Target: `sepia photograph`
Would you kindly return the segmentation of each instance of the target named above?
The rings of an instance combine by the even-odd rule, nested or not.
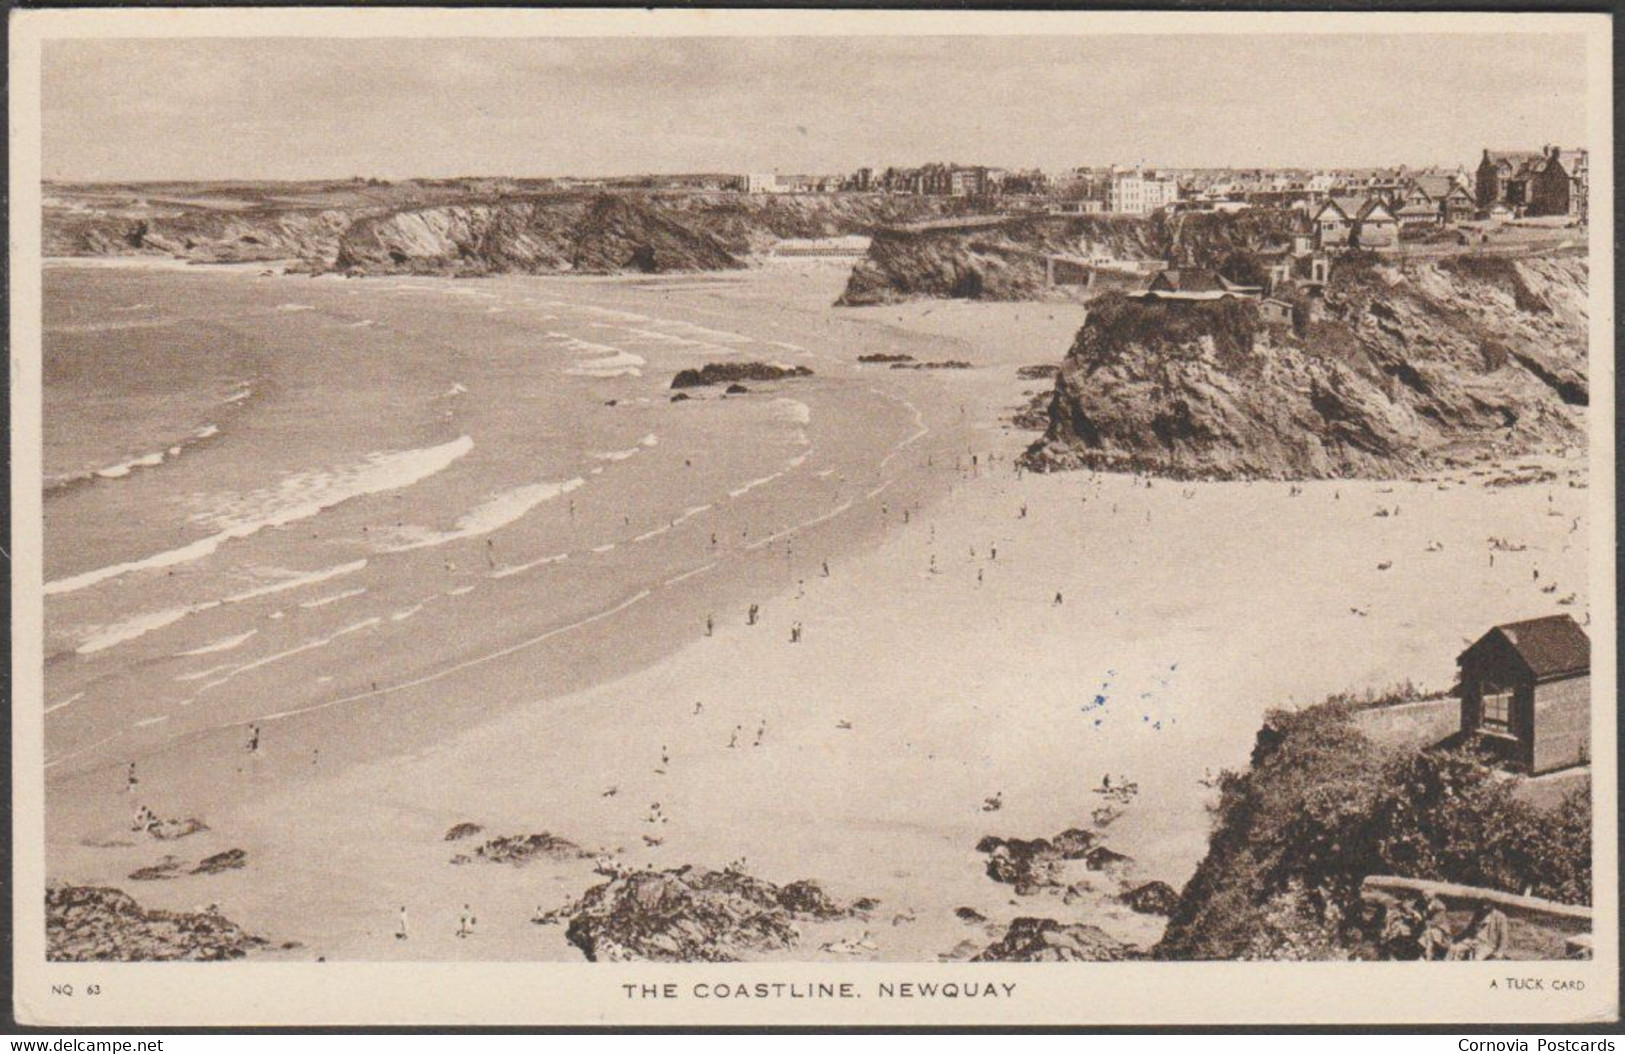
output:
[[[662,12],[224,11],[31,12],[12,23],[14,710],[17,1013],[38,1023],[783,1023],[1613,1019],[1617,1015],[1611,24],[1606,16]]]

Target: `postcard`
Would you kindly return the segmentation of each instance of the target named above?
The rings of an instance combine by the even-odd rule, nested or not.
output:
[[[1598,1022],[1618,1017],[1611,25],[1606,15],[251,8],[19,11],[10,22],[15,1006],[34,1025],[1067,1025]]]

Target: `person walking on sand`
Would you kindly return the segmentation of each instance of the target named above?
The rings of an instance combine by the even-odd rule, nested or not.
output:
[[[258,725],[251,725],[251,732],[247,747],[248,752],[257,755],[260,744],[260,729]]]
[[[136,773],[136,763],[131,761],[128,766],[125,789],[126,793],[133,794],[139,784],[139,780]]]
[[[759,612],[759,604],[753,603],[748,607],[747,625],[753,626],[757,624]]]
[[[830,569],[828,560],[824,559],[822,562],[822,576],[826,578],[830,577]],[[907,510],[905,510],[905,523],[907,519]]]
[[[458,938],[465,939],[473,934],[477,921],[469,905],[465,904],[460,915],[458,929],[456,934]]]
[[[756,734],[753,746],[761,746],[765,735],[766,723],[765,719],[762,719]]]
[[[407,907],[403,905],[399,909],[399,918],[398,927],[394,937],[398,940],[404,940],[408,939],[408,914]]]
[[[1063,606],[1063,595],[1059,590],[1055,595],[1053,602],[1053,606]]]
[[[697,700],[695,706],[693,713],[696,716],[700,715],[703,711],[703,702]]]
[[[801,599],[805,597],[804,580],[798,580],[797,587],[797,592],[796,599]]]
[[[706,618],[705,627],[705,635],[710,638],[713,635],[714,627],[713,615],[708,614]]]
[[[977,582],[978,586],[982,585],[983,581],[983,569],[978,568],[977,573]]]
[[[736,749],[739,734],[742,729],[741,725],[736,724],[731,735],[728,745],[729,749]]]

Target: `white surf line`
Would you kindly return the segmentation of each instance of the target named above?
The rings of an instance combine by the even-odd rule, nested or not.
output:
[[[135,615],[115,624],[101,628],[76,649],[77,654],[89,655],[133,640],[198,613],[299,587],[316,583],[365,568],[367,561],[363,559],[349,564],[328,568],[219,599],[188,606]],[[246,634],[216,642],[192,650],[176,653],[177,656],[192,656],[236,647],[257,631],[251,630]]]
[[[611,617],[649,597],[653,593],[646,589],[609,608],[563,627],[559,627],[488,654],[470,659],[419,678],[371,691],[360,692],[321,703],[262,716],[221,727],[230,727],[257,722],[270,722],[366,699],[377,698],[436,682],[459,672],[512,655],[563,634]]]
[[[856,502],[853,498],[814,518],[784,529],[776,533],[747,544],[744,548],[748,550],[759,550],[779,540],[834,518],[850,510]]]
[[[675,522],[649,530],[630,539],[632,543],[639,543],[647,541],[669,532],[675,527]]]
[[[43,712],[47,714],[63,709],[84,697],[86,693],[84,691],[80,691],[54,704],[47,706]]]
[[[174,680],[178,682],[187,682],[204,679],[225,671],[236,669],[237,664],[227,663],[204,670],[175,676]]]
[[[464,585],[447,590],[445,596],[453,597],[465,595],[471,592],[475,589],[475,585]]]
[[[167,722],[169,719],[169,715],[160,715],[135,722],[131,728],[140,728]]]
[[[182,546],[136,560],[111,565],[45,583],[43,592],[46,596],[77,591],[129,573],[173,566],[206,558],[228,542],[317,515],[347,501],[412,486],[448,467],[474,447],[474,440],[466,436],[435,447],[368,455],[363,463],[353,468],[325,493],[318,493],[279,507],[264,510],[251,519],[233,521],[219,531]]]
[[[749,481],[743,485],[728,492],[729,498],[739,498],[750,491],[780,478],[785,474],[782,470],[770,475]]]
[[[390,616],[391,622],[400,622],[412,617],[423,610],[427,604],[419,603],[394,612]]]
[[[662,584],[663,588],[673,586],[717,567],[720,561],[714,561],[680,574],[666,580]]]
[[[489,573],[488,577],[495,579],[500,579],[523,573],[541,566],[562,562],[568,559],[570,554],[566,552],[518,565],[500,568]]]
[[[137,615],[99,629],[75,649],[77,654],[90,655],[138,638],[148,633],[165,627],[177,622],[195,612],[216,606],[218,601],[199,606],[173,608]]]
[[[302,609],[312,609],[321,607],[365,594],[368,590],[362,587],[299,603]]]
[[[895,403],[899,403],[911,411],[917,428],[915,432],[897,444],[881,461],[879,466],[882,470],[907,447],[930,433],[922,412],[908,399],[886,393],[877,388],[870,388],[871,392]]]
[[[319,572],[311,572],[307,575],[299,575],[279,581],[275,581],[267,586],[257,586],[252,590],[232,594],[220,603],[227,604],[240,604],[244,601],[270,596],[306,586],[313,586],[330,578],[337,578],[341,575],[353,575],[367,565],[367,559],[353,560],[347,564],[340,564],[322,568]]]
[[[673,526],[685,522],[690,519],[714,508],[713,503],[707,503],[702,505],[690,507],[682,514],[672,521]]]
[[[240,675],[292,656],[327,645],[345,635],[374,627],[381,623],[382,618],[375,616],[361,622],[341,628],[329,636],[308,641],[293,648],[266,656],[252,662],[234,668],[232,672],[226,676],[206,683],[197,690],[200,695],[233,679]]]
[[[43,768],[48,769],[64,762],[83,755],[123,736],[127,730],[120,730],[68,754],[45,760]]]
[[[595,554],[601,554],[606,553],[616,548],[616,543],[612,542],[594,547],[589,551]]]
[[[179,657],[189,657],[231,650],[241,645],[258,633],[257,627],[241,634],[224,638],[208,643],[196,648],[175,653]]]

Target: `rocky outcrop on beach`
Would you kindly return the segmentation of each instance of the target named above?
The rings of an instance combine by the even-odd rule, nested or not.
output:
[[[1146,472],[1181,478],[1279,478],[1388,477],[1489,453],[1510,456],[1583,441],[1586,385],[1588,267],[1583,255],[1548,253],[1516,258],[1462,256],[1400,262],[1350,256],[1337,261],[1321,302],[1295,291],[1296,324],[1266,324],[1252,301],[1151,302],[1111,294],[1095,302],[1054,383],[1045,435],[1026,453],[1025,464],[1036,471],[1075,468]]]
[[[569,920],[566,936],[591,961],[733,961],[794,946],[801,936],[796,921],[828,921],[849,916],[855,909],[839,906],[814,882],[804,879],[781,887],[734,870],[713,871],[686,867],[672,870],[632,872],[589,889],[578,902],[565,906],[541,921]]]
[[[709,363],[697,369],[685,369],[675,375],[671,384],[671,389],[678,389],[735,383],[746,380],[762,382],[787,378],[811,376],[814,372],[806,366],[784,366],[754,362],[740,363]]]
[[[468,853],[457,854],[450,861],[454,864],[465,864],[477,861],[522,866],[538,859],[562,860],[591,858],[593,855],[574,843],[547,832],[526,835],[504,836],[486,841]],[[445,840],[456,840],[449,831]],[[473,827],[478,831],[477,825],[459,825]]]
[[[977,851],[987,855],[986,874],[995,881],[1012,885],[1019,896],[1034,893],[1046,887],[1067,888],[1066,864],[1080,860],[1087,870],[1098,871],[1112,865],[1127,861],[1127,857],[1103,846],[1094,832],[1072,827],[1051,838],[1028,839],[985,837],[976,846]]]
[[[1152,881],[1130,890],[1122,896],[1123,902],[1133,910],[1140,913],[1165,916],[1170,915],[1178,904],[1178,893],[1166,883],[1159,881]]]
[[[155,961],[188,960],[209,961],[239,959],[270,944],[215,912],[188,913],[143,909],[133,898],[114,888],[64,885],[47,889],[46,897],[47,958],[51,961]]]
[[[1049,918],[1020,917],[1013,920],[1001,938],[972,959],[977,962],[1043,962],[1118,961],[1143,957],[1136,948],[1113,939],[1098,927],[1086,924],[1065,924]]]
[[[1143,284],[1143,269],[1162,261],[1221,269],[1238,282],[1257,278],[1246,271],[1249,252],[1286,238],[1293,222],[1289,213],[1272,210],[1253,210],[1235,216],[1208,214],[1134,216],[1117,214],[1021,216],[996,224],[976,223],[889,228],[874,235],[867,255],[856,265],[838,303],[849,307],[921,298],[954,298],[996,300],[1088,299],[1107,291]],[[1047,258],[1096,263],[1092,285],[1079,281],[1079,266],[1060,265],[1073,271],[1050,285]]]
[[[820,238],[869,233],[883,226],[957,214],[969,208],[964,200],[871,194],[748,195],[728,192],[662,193],[627,190],[496,192],[484,182],[455,180],[392,185],[173,185],[162,187],[83,188],[53,187],[44,216],[46,256],[159,255],[206,263],[299,260],[303,270],[371,274],[477,275],[503,273],[634,273],[735,269],[784,238]]]

